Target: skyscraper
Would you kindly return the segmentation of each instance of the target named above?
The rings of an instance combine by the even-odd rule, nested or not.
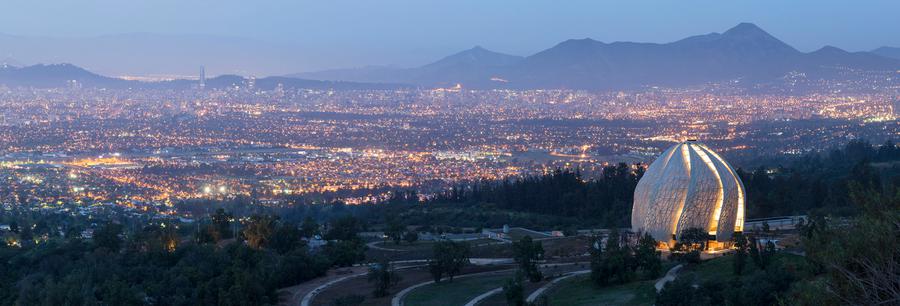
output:
[[[206,85],[205,67],[201,65],[200,70],[199,81],[199,85],[200,89],[204,89]]]

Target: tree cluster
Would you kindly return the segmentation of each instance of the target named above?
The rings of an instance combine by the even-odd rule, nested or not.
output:
[[[767,166],[761,166],[751,171],[737,170],[747,191],[747,218],[762,218],[766,217],[815,213],[847,216],[858,212],[858,207],[851,204],[849,183],[855,183],[867,188],[881,189],[885,186],[898,183],[900,177],[900,149],[891,140],[879,146],[874,146],[867,141],[855,140],[842,147],[822,153],[812,153],[797,157],[760,161]]]
[[[544,257],[544,250],[541,243],[533,240],[530,236],[524,236],[518,241],[513,242],[512,246],[513,250],[513,260],[517,263],[519,272],[531,282],[538,282],[542,280],[543,276],[539,268],[538,264]]]
[[[662,264],[660,257],[660,252],[656,250],[657,241],[646,233],[640,236],[636,245],[629,244],[629,237],[614,229],[608,234],[605,245],[601,239],[597,239],[591,249],[591,280],[599,286],[606,286],[612,284],[621,284],[629,282],[639,275],[641,279],[656,279],[661,272]]]
[[[477,203],[489,203],[503,209],[582,219],[586,218],[609,227],[620,227],[628,225],[634,189],[642,173],[642,167],[633,168],[624,163],[604,168],[600,177],[585,181],[578,171],[557,170],[547,175],[523,178],[512,181],[490,182],[455,188],[437,198],[432,202]]]
[[[468,243],[464,242],[456,242],[448,240],[442,240],[434,243],[433,248],[433,258],[428,261],[428,268],[435,282],[440,282],[446,276],[451,283],[453,280],[454,276],[458,275],[469,262],[469,257],[470,249]]]
[[[77,236],[64,239],[54,239],[20,248],[0,247],[0,295],[0,304],[7,305],[240,305],[274,304],[278,302],[277,289],[297,284],[322,275],[334,263],[325,253],[309,250],[302,239],[307,238],[297,225],[280,221],[277,217],[264,215],[250,216],[241,225],[225,211],[216,211],[208,220],[182,229],[196,228],[194,240],[178,228],[184,224],[151,222],[138,227],[113,221],[101,223],[88,241]],[[240,235],[234,235],[233,228],[241,228]],[[232,242],[226,241],[224,237],[238,238]],[[218,237],[218,241],[201,237]],[[216,233],[209,236],[203,233]]]

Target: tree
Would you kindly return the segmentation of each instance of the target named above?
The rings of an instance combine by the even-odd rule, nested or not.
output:
[[[609,277],[604,256],[602,239],[598,236],[593,242],[590,248],[590,256],[591,280],[598,285],[602,286],[607,284]]]
[[[269,245],[273,249],[277,251],[278,253],[283,254],[287,253],[301,245],[302,232],[294,223],[281,223],[277,225],[275,232],[271,237]]]
[[[660,257],[660,252],[656,250],[657,241],[648,233],[644,233],[641,237],[635,250],[635,256],[638,266],[643,272],[644,279],[655,279],[661,274],[662,264]]]
[[[707,232],[701,228],[688,228],[682,231],[673,249],[672,256],[682,262],[695,264],[700,262],[700,252],[706,249],[706,244],[709,238],[709,236]]]
[[[900,231],[900,188],[893,186],[884,190],[865,188],[860,184],[853,183],[849,186],[851,202],[861,210],[862,214],[850,219],[824,218],[816,217],[801,229],[801,237],[806,255],[812,261],[825,270],[824,291],[842,304],[853,305],[894,305],[900,301],[900,278],[897,273],[900,269]]]
[[[526,305],[525,301],[523,283],[523,273],[521,270],[517,270],[514,277],[507,280],[503,287],[503,290],[506,300],[508,306],[522,306]]]
[[[383,297],[390,294],[389,289],[395,285],[400,281],[400,277],[393,269],[387,260],[383,260],[382,262],[370,266],[368,274],[368,281],[376,283],[372,294],[376,297]]]
[[[20,244],[25,245],[30,245],[34,243],[34,240],[33,242],[34,236],[32,226],[26,223],[24,227],[23,225],[18,232],[19,239],[18,240]]]
[[[746,260],[748,249],[748,241],[746,237],[741,233],[735,233],[733,238],[735,251],[733,262],[733,273],[736,275],[741,275],[743,271],[746,264]]]
[[[138,251],[154,251],[152,252],[162,251],[171,252],[175,250],[178,244],[179,237],[173,226],[167,226],[163,225],[149,225],[144,227],[134,238],[132,245],[138,249]]]
[[[402,236],[404,231],[404,227],[403,226],[396,217],[392,215],[388,219],[387,223],[387,227],[385,231],[385,235],[395,243],[399,245],[402,240]]]
[[[525,236],[517,242],[513,242],[513,255],[515,262],[519,265],[519,269],[523,271],[524,275],[532,282],[537,282],[542,279],[542,275],[538,267],[538,261],[542,260],[544,255],[544,250],[540,242],[534,242],[530,236]]]
[[[404,239],[407,243],[411,244],[416,242],[419,238],[419,236],[418,232],[414,229],[409,229],[404,235]]]
[[[357,240],[360,238],[356,235],[361,231],[362,227],[360,220],[352,216],[347,216],[339,218],[332,221],[325,236],[326,240]]]
[[[231,223],[233,219],[233,215],[227,212],[223,208],[219,208],[210,216],[212,221],[213,229],[215,232],[216,242],[221,239],[225,239],[232,238],[233,234],[231,228]]]
[[[362,240],[357,239],[353,240],[338,240],[330,241],[325,245],[324,250],[326,257],[330,259],[334,265],[341,267],[351,266],[365,259],[365,253],[366,247]]]
[[[775,252],[775,247],[774,243],[770,240],[763,244],[759,241],[755,235],[749,237],[748,240],[749,248],[748,252],[755,265],[762,270],[766,270],[770,263]]]
[[[159,238],[164,249],[169,252],[173,252],[177,249],[180,239],[180,237],[175,227],[173,226],[166,226],[161,230]]]
[[[634,269],[640,264],[632,256],[630,247],[626,244],[618,230],[613,229],[607,237],[605,246],[600,247],[600,240],[596,242],[597,247],[592,254],[591,268],[592,272],[591,278],[597,284],[603,286],[611,282],[619,284],[624,283],[630,280]],[[651,254],[647,254],[647,260],[652,261]],[[651,252],[656,252],[653,248]],[[653,243],[655,246],[655,239]]]
[[[108,222],[95,232],[94,231],[93,239],[96,246],[100,248],[105,248],[113,252],[117,252],[120,248],[122,243],[122,238],[119,236],[122,232],[122,225],[117,223]]]
[[[513,181],[503,180],[453,188],[429,201],[439,203],[491,203],[497,207],[510,210],[582,219],[587,218],[592,222],[598,222],[610,227],[619,227],[627,225],[636,184],[642,173],[641,168],[634,170],[626,164],[620,164],[613,166],[603,167],[602,176],[591,180],[584,180],[578,170],[566,170],[560,169],[541,176],[525,177]]]
[[[202,244],[209,243],[217,243],[221,240],[221,236],[215,226],[210,224],[210,225],[205,226],[196,233],[196,238],[197,242]]]
[[[469,245],[465,242],[456,242],[448,240],[434,242],[432,257],[428,262],[429,270],[436,282],[440,282],[445,274],[452,283],[455,275],[459,273],[465,265],[469,263]]]
[[[277,217],[268,215],[252,215],[242,231],[242,233],[249,246],[256,249],[260,249],[268,246],[275,229]]]
[[[318,234],[319,229],[319,225],[311,216],[307,216],[301,225],[301,231],[302,237],[310,238]]]

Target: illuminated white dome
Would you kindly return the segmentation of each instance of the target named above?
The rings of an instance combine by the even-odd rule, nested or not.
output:
[[[677,144],[665,151],[649,167],[636,186],[632,216],[632,229],[636,232],[640,231],[649,233],[659,241],[670,243],[674,237],[686,228],[703,228],[719,242],[730,241],[733,233],[742,231],[744,224],[744,208],[745,196],[743,184],[732,168],[717,154],[704,145],[693,140]]]

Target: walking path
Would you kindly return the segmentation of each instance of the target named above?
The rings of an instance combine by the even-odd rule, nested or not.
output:
[[[368,271],[368,265],[359,265],[352,267],[354,273],[349,275],[345,275],[341,277],[332,277],[325,279],[327,281],[316,287],[311,290],[297,290],[294,294],[294,298],[296,301],[296,296],[302,293],[305,294],[300,302],[300,306],[309,306],[313,300],[319,293],[340,282],[361,276],[367,275]],[[415,260],[409,261],[399,261],[391,262],[392,265],[395,265],[395,270],[399,270],[406,269],[423,267],[423,264],[414,264],[415,263],[420,263],[423,261]],[[414,265],[408,265],[400,266],[405,263],[413,264]]]
[[[503,287],[499,287],[484,293],[474,298],[464,305],[465,306],[474,306],[476,305],[483,300],[495,294],[499,293],[503,291]]]
[[[580,271],[575,271],[567,273],[564,275],[555,279],[539,288],[533,292],[527,297],[526,301],[530,303],[535,301],[539,297],[547,290],[554,285],[558,283],[563,280],[579,275],[580,275],[592,272],[589,270],[578,270]]]
[[[317,282],[311,282],[295,289],[290,300],[295,301],[299,299],[301,294],[304,295],[300,301],[300,306],[310,306],[315,297],[321,292],[338,283],[357,277],[366,275],[369,268],[365,265],[360,265],[351,268],[351,274],[337,275],[330,275],[323,278],[317,279]],[[391,264],[394,265],[396,270],[415,268],[426,266],[427,260],[407,260],[403,261],[392,261]],[[470,262],[475,265],[488,265],[512,262],[512,258],[471,258]],[[479,273],[457,276],[457,278],[474,275]],[[427,285],[428,283],[415,285],[418,286]],[[318,284],[315,288],[309,289],[312,286]],[[483,273],[498,272],[496,271],[489,271]],[[296,302],[290,302],[287,304],[293,304]],[[411,264],[409,265],[401,265],[403,264]]]
[[[675,280],[676,277],[678,272],[683,266],[683,264],[679,264],[668,271],[665,276],[659,279],[655,284],[655,288],[657,292],[661,291],[665,284],[671,281]]]
[[[579,275],[590,273],[590,270],[580,270],[567,273],[560,277],[553,280],[534,291],[527,297],[526,302],[532,303],[549,289],[560,282],[566,279]],[[655,287],[658,293],[662,289],[665,284],[675,279],[679,270],[684,266],[680,264],[667,271],[666,275],[661,278],[655,283]],[[486,297],[479,296],[479,298],[483,299],[502,290],[502,288],[497,288],[501,290],[495,292],[493,291],[489,292],[491,294],[485,293]],[[477,300],[476,303],[481,300]]]
[[[420,287],[435,283],[433,281],[428,281],[408,287],[405,289],[397,293],[392,300],[392,306],[402,306],[403,304],[402,299],[412,291]],[[474,298],[464,305],[469,306],[473,306],[485,299],[489,298],[493,295],[503,291],[503,287],[499,287],[484,293]],[[493,273],[503,273],[517,270],[515,269],[508,269],[506,270],[490,271],[456,276],[456,278],[460,278],[483,275]],[[581,271],[570,272],[559,278],[565,278],[576,275],[590,272],[590,270],[579,270]],[[577,262],[572,263],[563,263],[549,264],[542,266],[545,268],[550,267],[572,265],[581,264]],[[547,290],[544,287],[551,285],[548,284],[537,290],[543,292],[541,289]],[[535,300],[538,296],[533,296]],[[530,295],[528,298],[533,299]],[[557,281],[554,280],[552,283]]]
[[[349,279],[362,276],[369,272],[360,272],[349,275],[344,276],[336,279],[331,280],[321,285],[306,293],[303,298],[300,304],[302,306],[309,306],[316,295],[329,287],[334,284]]]
[[[404,305],[402,300],[412,291],[420,287],[426,286],[435,283],[433,280],[426,282],[420,283],[406,288],[397,293],[393,298],[391,304],[393,306],[400,306]],[[465,278],[476,276],[491,274],[496,274],[512,272],[516,269],[507,269],[505,270],[501,270],[482,272],[455,276],[454,279]]]
[[[322,286],[323,284],[331,282],[337,279],[342,279],[347,276],[360,273],[363,273],[367,271],[367,267],[350,267],[346,268],[339,268],[328,271],[327,275],[290,287],[279,290],[280,294],[287,296],[283,301],[278,304],[283,305],[296,305],[301,304],[301,302],[306,295]]]

